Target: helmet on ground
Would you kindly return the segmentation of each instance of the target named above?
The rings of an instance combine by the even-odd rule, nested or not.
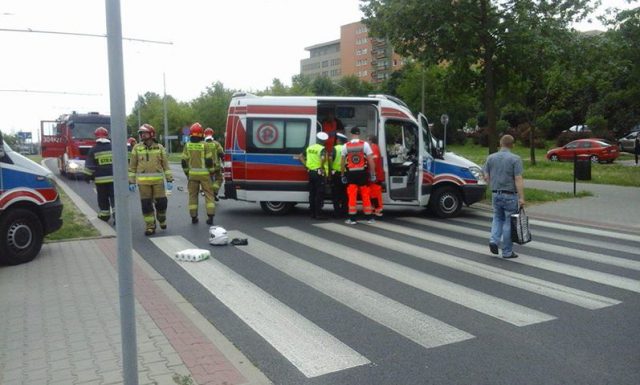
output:
[[[131,137],[127,139],[127,145],[132,147],[136,145],[137,144],[137,140],[135,138]]]
[[[209,243],[212,245],[226,245],[229,241],[226,229],[220,226],[211,226],[209,229]]]
[[[98,127],[94,132],[95,137],[98,138],[108,138],[109,134],[109,131],[104,127]]]
[[[200,137],[200,138],[204,137],[204,131],[202,126],[199,122],[195,122],[197,123],[192,124],[190,128],[190,136]]]
[[[149,124],[146,123],[141,126],[140,127],[138,131],[138,135],[140,135],[144,133],[149,133],[151,138],[155,138],[155,128]]]
[[[204,135],[205,137],[209,136],[213,137],[214,133],[214,130],[212,128],[208,127],[204,130]]]
[[[325,132],[318,132],[316,136],[318,142],[320,143],[324,143],[329,137],[327,133]]]

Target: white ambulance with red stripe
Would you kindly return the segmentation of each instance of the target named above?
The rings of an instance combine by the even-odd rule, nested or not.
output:
[[[0,132],[0,264],[15,265],[33,260],[40,251],[44,236],[59,229],[62,225],[61,213],[63,208],[50,171],[11,149],[7,144],[3,143],[2,135]]]
[[[470,205],[482,199],[487,187],[479,165],[452,153],[442,154],[430,132],[426,117],[420,113],[416,119],[403,101],[391,96],[373,95],[366,97],[321,97],[309,96],[291,97],[257,96],[245,93],[237,93],[232,98],[228,112],[225,140],[224,184],[226,198],[260,203],[262,209],[271,214],[286,214],[296,203],[308,203],[308,176],[298,157],[309,145],[315,143],[316,133],[322,130],[322,121],[327,116],[335,116],[341,121],[348,137],[348,127],[356,126],[361,129],[361,138],[365,139],[370,135],[376,135],[382,155],[385,174],[383,197],[385,206],[408,205],[428,207],[440,217],[452,217],[457,215],[464,204]]]

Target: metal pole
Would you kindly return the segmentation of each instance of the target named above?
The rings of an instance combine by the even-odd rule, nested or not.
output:
[[[424,69],[423,67],[421,73],[422,77],[421,96],[421,113],[426,116],[425,113],[425,78]]]
[[[120,5],[120,0],[105,0],[106,11],[110,98],[111,131],[115,196],[116,200],[118,268],[120,306],[123,377],[123,385],[138,385],[136,328],[135,320],[134,293],[132,259],[132,240],[130,210],[128,200],[130,194],[128,188],[126,137],[126,115],[122,47],[122,35]]]
[[[163,87],[164,91],[163,102],[164,126],[164,146],[167,151],[169,151],[168,146],[168,117],[167,110],[166,83],[166,79],[164,71],[163,73]]]

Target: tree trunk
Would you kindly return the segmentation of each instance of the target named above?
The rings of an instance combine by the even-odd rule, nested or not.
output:
[[[493,37],[489,34],[488,18],[490,5],[488,0],[480,0],[480,20],[482,33],[480,37],[480,43],[483,50],[484,70],[485,85],[484,94],[484,103],[488,127],[487,126],[489,153],[493,153],[497,151],[496,114],[495,95],[496,97],[495,83],[494,64],[493,60],[494,46]]]

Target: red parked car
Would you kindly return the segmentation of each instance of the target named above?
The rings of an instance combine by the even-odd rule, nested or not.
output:
[[[567,160],[573,161],[575,155],[581,156],[588,155],[590,160],[593,162],[603,162],[612,163],[619,155],[619,149],[617,145],[610,143],[603,139],[589,138],[587,139],[580,139],[571,142],[562,147],[554,148],[548,151],[546,155],[547,159],[552,161]]]

